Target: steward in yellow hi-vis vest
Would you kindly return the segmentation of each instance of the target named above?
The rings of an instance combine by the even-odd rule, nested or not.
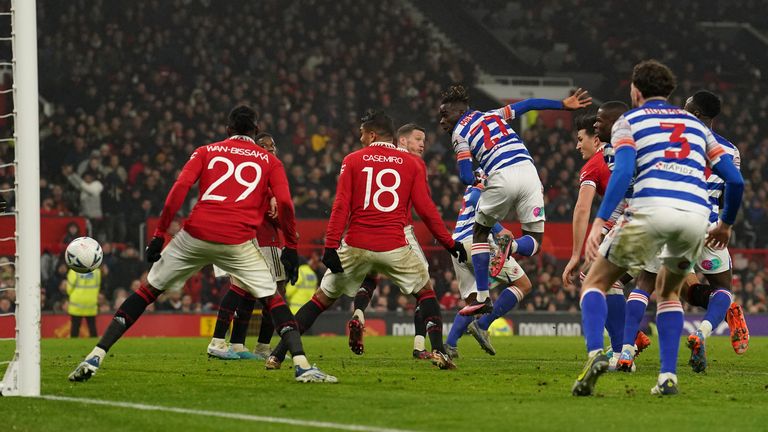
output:
[[[318,286],[318,279],[313,269],[307,264],[301,264],[298,270],[299,275],[295,285],[288,284],[286,287],[286,299],[292,312],[295,314],[303,305],[310,301]]]
[[[89,329],[90,337],[97,337],[97,332],[95,318],[98,312],[98,297],[101,287],[101,270],[97,269],[89,273],[78,273],[70,269],[67,274],[67,293],[69,297],[68,312],[71,316],[71,330],[70,334],[72,338],[78,337],[82,318],[85,318]]]

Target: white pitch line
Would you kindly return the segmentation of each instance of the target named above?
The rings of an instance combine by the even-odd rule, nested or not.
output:
[[[123,402],[49,395],[41,395],[40,399],[96,405],[125,408],[147,411],[156,411],[224,418],[254,422],[284,424],[297,426],[365,432],[414,432],[408,430],[349,424],[275,417],[201,410]]]

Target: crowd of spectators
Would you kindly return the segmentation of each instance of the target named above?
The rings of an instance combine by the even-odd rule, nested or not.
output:
[[[289,176],[298,217],[325,219],[329,215],[341,159],[358,145],[359,115],[368,107],[384,108],[400,123],[414,121],[427,128],[426,162],[434,200],[445,219],[453,219],[460,208],[463,188],[455,174],[455,159],[446,135],[437,130],[438,93],[451,82],[475,83],[478,72],[469,55],[447,46],[397,4],[341,1],[215,3],[205,0],[141,0],[112,8],[104,0],[75,0],[68,2],[38,2],[40,93],[52,108],[41,115],[41,214],[86,216],[105,251],[102,311],[113,310],[146,276],[147,267],[141,259],[136,227],[161,211],[165,194],[194,147],[224,138],[226,113],[237,103],[250,103],[260,114],[259,127],[274,136]],[[702,85],[723,94],[725,109],[716,128],[740,147],[747,184],[745,205],[733,244],[744,247],[768,246],[768,181],[768,141],[759,124],[766,116],[766,99],[760,97],[759,69],[736,50],[710,40],[698,27],[665,29],[684,33],[687,38],[653,45],[625,33],[623,20],[638,19],[634,14],[622,13],[613,21],[612,8],[575,0],[571,9],[552,1],[519,1],[526,13],[518,19],[548,21],[548,26],[516,25],[519,45],[545,52],[562,49],[558,42],[570,40],[565,61],[541,61],[538,65],[556,71],[599,71],[605,75],[604,84],[591,92],[602,99],[628,99],[627,80],[632,63],[652,55],[670,63],[682,78],[675,102]],[[538,166],[545,189],[548,221],[569,222],[577,191],[575,175],[582,163],[576,153],[571,125],[534,125],[521,132]],[[535,288],[520,307],[527,310],[577,311],[578,291],[559,280],[563,263],[547,256],[524,262]],[[227,287],[206,268],[179,293],[167,294],[155,307],[160,310],[213,310]],[[765,310],[764,262],[756,255],[737,272],[735,290],[749,310]],[[67,307],[62,282],[66,268],[55,253],[43,256],[44,303],[46,310],[62,311]],[[460,306],[456,281],[448,261],[433,257],[432,276],[443,305],[450,310]],[[413,303],[384,281],[371,306],[377,310],[412,309]],[[0,141],[0,162],[13,159],[13,143]],[[10,188],[13,173],[0,167],[0,189]],[[677,18],[674,8],[666,5],[660,26]],[[682,43],[692,38],[702,43],[691,55]],[[308,261],[320,275],[324,269],[315,254]],[[194,190],[181,212],[190,210],[198,191]],[[607,39],[595,29],[609,29],[617,33]],[[491,0],[476,8],[503,6]],[[13,194],[3,193],[13,207]]]

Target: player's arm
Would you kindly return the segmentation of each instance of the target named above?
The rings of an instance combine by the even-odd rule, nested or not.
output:
[[[325,248],[322,261],[331,272],[336,273],[344,272],[337,251],[341,242],[341,238],[349,220],[351,209],[352,177],[353,163],[345,158],[342,165],[338,181],[336,194],[326,231]]]
[[[493,111],[502,117],[506,120],[512,120],[530,111],[539,110],[574,110],[586,107],[590,105],[592,100],[587,91],[579,88],[574,94],[562,100],[558,100],[537,98],[530,98],[508,105]]]
[[[465,138],[462,137],[456,132],[453,137],[453,145],[456,155],[460,181],[466,185],[474,185],[475,179],[472,162],[472,154],[471,156],[469,145]]]
[[[587,243],[587,258],[591,260],[595,259],[602,235],[601,229],[624,197],[634,175],[636,155],[636,146],[629,123],[624,117],[620,117],[613,126],[611,142],[615,151],[615,160],[614,169],[607,186],[604,197],[593,224]]]
[[[726,247],[730,239],[731,231],[731,227],[735,221],[742,199],[744,188],[744,181],[737,167],[734,163],[733,157],[727,155],[721,145],[717,143],[711,133],[707,133],[707,158],[712,168],[713,172],[724,180],[725,184],[724,199],[724,203],[719,222],[715,228],[710,231],[706,241],[708,246],[719,249]]]
[[[198,180],[201,174],[203,167],[202,154],[205,148],[200,148],[195,151],[183,168],[179,176],[172,187],[167,197],[159,219],[158,224],[153,236],[156,238],[163,237],[184,201],[190,189]]]
[[[296,229],[295,211],[286,174],[283,165],[276,158],[272,160],[277,162],[275,166],[270,172],[269,183],[269,187],[277,203],[277,209],[279,225],[285,240],[285,247],[291,249],[296,249],[298,241],[298,236]]]
[[[573,282],[573,275],[579,264],[581,257],[581,252],[583,247],[590,216],[592,203],[596,192],[596,188],[593,182],[587,180],[582,182],[576,204],[574,206],[572,222],[572,253],[563,273],[563,282],[567,284]]]

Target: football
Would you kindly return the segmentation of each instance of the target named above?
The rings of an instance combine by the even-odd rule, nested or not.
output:
[[[88,273],[96,269],[101,265],[103,257],[103,252],[99,243],[91,237],[80,237],[73,240],[67,247],[65,254],[65,259],[69,268],[79,273]]]

